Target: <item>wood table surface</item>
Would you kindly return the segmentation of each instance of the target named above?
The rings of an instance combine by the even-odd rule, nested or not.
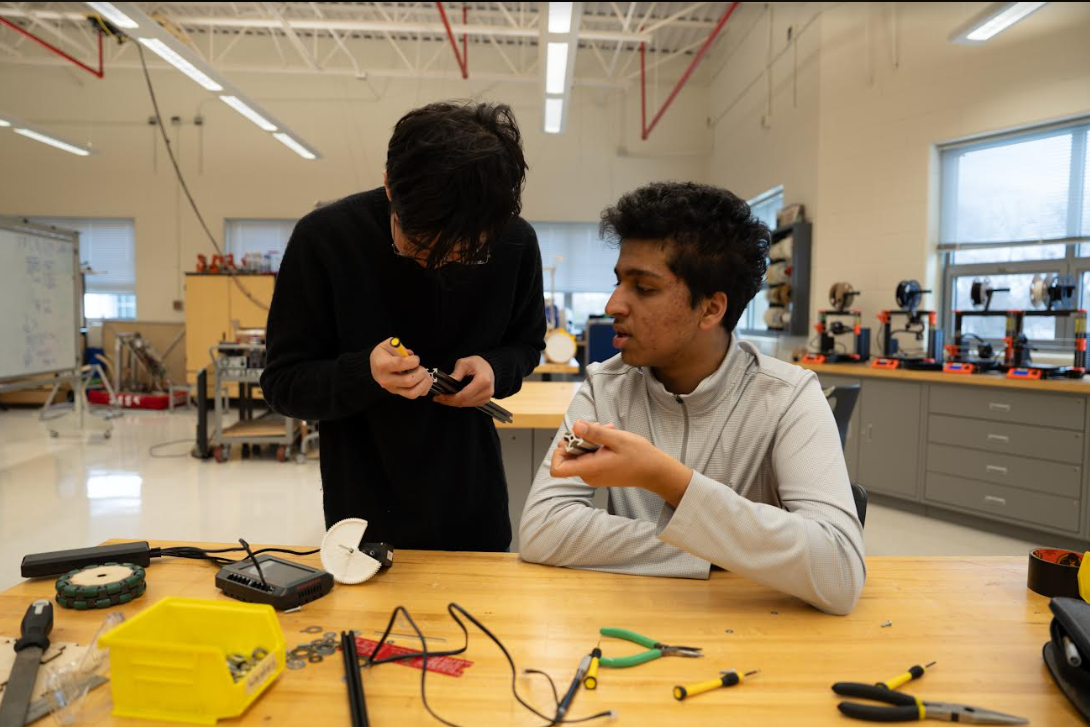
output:
[[[624,627],[668,643],[703,647],[705,659],[666,657],[632,669],[602,670],[597,691],[579,691],[569,718],[615,708],[616,720],[596,720],[590,725],[853,725],[837,711],[834,681],[874,682],[891,678],[913,665],[937,661],[924,677],[901,688],[932,701],[954,701],[1028,717],[1033,725],[1076,725],[1080,720],[1051,679],[1041,657],[1050,619],[1048,600],[1026,589],[1026,557],[881,557],[867,559],[868,579],[857,609],[847,617],[825,615],[793,598],[720,570],[707,581],[626,576],[521,563],[515,554],[397,551],[393,568],[358,586],[342,586],[296,613],[279,615],[289,648],[315,638],[301,629],[318,624],[323,631],[360,630],[364,637],[377,639],[395,605],[405,605],[427,636],[443,638],[433,648],[460,647],[463,635],[445,611],[452,600],[472,612],[504,642],[519,668],[545,669],[565,691],[580,659],[599,641],[599,627]],[[471,626],[466,657],[473,663],[460,678],[428,674],[429,703],[445,718],[461,725],[543,725],[512,699],[508,665],[492,641]],[[243,716],[220,724],[317,726],[350,724],[340,656],[285,673]],[[437,725],[421,706],[419,669],[388,663],[362,672],[372,726]],[[119,609],[129,616],[169,595],[224,600],[213,583],[216,567],[200,561],[162,559],[147,569],[147,595]],[[13,634],[30,601],[53,594],[52,579],[26,581],[0,594],[0,634]],[[761,671],[741,685],[676,702],[671,695],[672,686],[705,680],[728,668]],[[56,609],[55,640],[84,641],[92,636],[105,613]],[[552,700],[542,677],[518,676],[521,693],[546,713]],[[634,644],[604,638],[603,654],[613,657],[643,650]],[[93,723],[135,725],[135,720],[103,718]],[[414,648],[413,639],[397,638],[397,643]],[[100,701],[108,695],[106,686],[94,693]],[[297,559],[318,566],[318,556]]]
[[[1071,379],[1061,378],[1036,380],[1014,379],[1006,379],[1005,374],[994,372],[969,375],[950,374],[939,371],[931,371],[900,369],[889,370],[872,368],[870,363],[814,364],[799,363],[800,367],[822,374],[928,383],[935,383],[970,386],[981,386],[1058,393],[1069,393],[1090,396],[1090,379]]]
[[[531,372],[534,374],[561,374],[570,375],[579,374],[580,370],[577,358],[574,358],[565,363],[561,363],[546,361],[543,356],[540,364]]]
[[[511,397],[497,400],[498,404],[512,413],[514,421],[510,424],[496,422],[497,428],[538,429],[555,429],[560,426],[571,401],[582,382],[558,382],[524,381],[520,391]]]

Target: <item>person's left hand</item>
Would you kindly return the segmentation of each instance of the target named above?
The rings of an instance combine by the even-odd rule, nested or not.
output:
[[[615,429],[612,424],[606,425],[577,421],[572,428],[574,435],[603,446],[594,452],[580,455],[569,454],[559,445],[554,452],[550,472],[553,477],[562,478],[578,477],[592,487],[640,487],[656,493],[673,506],[677,506],[692,476],[692,470],[639,435]]]
[[[453,395],[439,395],[434,397],[435,402],[449,406],[458,407],[474,407],[486,404],[490,401],[494,393],[494,372],[487,360],[479,356],[471,356],[457,360],[453,372],[449,375],[460,382],[467,377],[472,377],[472,381],[458,393]]]

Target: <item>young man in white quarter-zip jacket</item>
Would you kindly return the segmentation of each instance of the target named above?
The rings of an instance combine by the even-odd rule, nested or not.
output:
[[[767,263],[769,230],[751,215],[748,204],[725,190],[693,183],[656,183],[627,194],[602,214],[602,232],[620,243],[616,288],[605,309],[614,319],[616,357],[590,367],[531,489],[520,523],[521,559],[531,562],[639,575],[707,578],[713,564],[797,597],[828,613],[845,614],[853,609],[865,581],[863,539],[835,421],[814,373],[761,354],[732,334],[743,311],[761,287]],[[602,447],[591,454],[573,455],[557,444],[568,431]],[[590,500],[596,488],[609,487],[608,510],[595,509]]]

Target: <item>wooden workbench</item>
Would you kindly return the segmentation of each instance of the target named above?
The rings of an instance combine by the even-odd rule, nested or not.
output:
[[[505,399],[497,400],[500,405],[512,413],[514,421],[510,424],[496,423],[497,428],[528,429],[555,429],[560,426],[571,401],[582,382],[548,382],[524,381],[521,389],[517,394]]]
[[[393,567],[362,586],[337,586],[330,595],[280,619],[289,648],[315,638],[300,631],[313,624],[327,631],[355,629],[376,640],[395,605],[405,605],[427,636],[444,638],[435,648],[461,646],[462,634],[446,614],[446,603],[455,601],[475,615],[503,641],[519,667],[545,669],[565,690],[580,659],[599,641],[599,626],[626,627],[665,642],[703,647],[707,659],[665,658],[627,670],[602,670],[597,692],[579,691],[570,718],[612,708],[618,710],[617,720],[588,723],[603,726],[732,724],[766,727],[855,724],[838,713],[831,683],[844,680],[873,682],[893,677],[916,663],[938,662],[923,678],[902,688],[931,700],[960,702],[1027,717],[1035,727],[1079,724],[1079,718],[1049,677],[1041,656],[1051,618],[1046,599],[1027,590],[1025,557],[868,558],[868,580],[857,609],[846,618],[825,615],[796,600],[724,571],[715,571],[709,581],[625,576],[520,563],[516,555],[398,551]],[[428,699],[441,716],[463,725],[538,725],[542,722],[513,703],[508,666],[488,637],[473,629],[465,658],[474,662],[462,678],[428,675]],[[221,722],[226,725],[340,725],[350,723],[340,659],[334,656],[300,670],[287,670],[241,719]],[[372,726],[437,725],[427,714],[420,701],[420,671],[391,663],[362,674]],[[129,616],[170,594],[224,600],[212,583],[217,568],[199,561],[167,560],[149,567],[147,595],[119,609]],[[0,634],[14,634],[27,606],[36,598],[52,596],[54,584],[49,579],[23,583],[0,594]],[[707,679],[728,668],[761,671],[740,687],[717,690],[680,703],[671,698],[672,686]],[[54,641],[84,641],[92,636],[105,614],[57,609]],[[543,678],[519,676],[520,691],[544,712],[550,700]],[[606,639],[601,644],[606,656],[639,652],[637,645]],[[107,719],[93,724],[135,724],[135,720]],[[318,566],[318,556],[299,559]],[[92,697],[104,699],[105,686]]]
[[[533,375],[576,375],[580,373],[580,370],[577,359],[573,358],[565,363],[558,363],[546,361],[543,356],[541,362],[532,372]]]
[[[966,375],[950,374],[939,371],[925,371],[901,369],[889,370],[871,368],[870,364],[844,363],[846,364],[798,364],[804,368],[821,374],[894,380],[974,386],[984,386],[1033,391],[1090,395],[1090,379],[1084,378],[1080,380],[1059,378],[1035,380],[1007,379],[1004,374],[992,372],[981,374]]]

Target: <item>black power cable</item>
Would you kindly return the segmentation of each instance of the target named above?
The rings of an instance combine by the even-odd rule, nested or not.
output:
[[[272,547],[251,551],[241,547],[234,547],[219,549],[205,549],[189,546],[173,546],[151,551],[151,557],[174,557],[190,559],[205,560],[221,566],[230,565],[266,553],[279,553],[300,556],[307,556],[317,554],[321,550],[299,551]],[[236,561],[222,556],[221,554],[230,553],[235,553],[246,550],[248,557]]]
[[[615,712],[611,710],[574,720],[567,720],[547,716],[530,705],[518,692],[517,683],[518,672],[513,658],[500,640],[482,623],[458,604],[451,602],[446,609],[463,632],[465,639],[464,645],[457,649],[437,652],[429,651],[425,637],[404,606],[397,606],[392,613],[385,631],[369,656],[365,657],[369,667],[409,659],[422,658],[421,673],[421,697],[426,710],[436,720],[449,727],[461,727],[441,717],[434,711],[427,700],[426,691],[427,663],[429,658],[462,654],[467,650],[469,639],[467,625],[458,617],[459,613],[485,634],[503,652],[511,671],[511,689],[516,700],[527,710],[548,722],[547,727],[563,724],[575,724],[615,716]],[[399,614],[404,616],[422,643],[422,651],[386,657],[381,659],[375,658],[388,638]],[[555,684],[549,675],[539,670],[528,670],[523,673],[544,675],[552,688],[557,710],[559,710],[559,699]]]
[[[187,199],[203,230],[217,253],[224,255],[223,251],[208,227],[188,187],[174,154],[172,146],[162,121],[154,90],[146,64],[142,44],[136,42],[135,46],[138,52],[141,64],[155,115],[155,119],[179,183]],[[234,273],[226,273],[239,290],[253,303],[261,310],[268,312],[269,307],[253,295],[241,282]]]

